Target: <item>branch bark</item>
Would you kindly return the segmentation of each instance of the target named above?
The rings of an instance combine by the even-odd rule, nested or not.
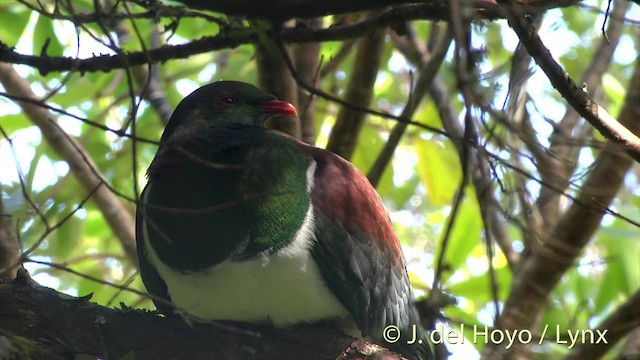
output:
[[[184,44],[172,46],[164,46],[146,51],[129,52],[126,56],[116,55],[102,55],[84,59],[21,54],[8,45],[0,41],[0,61],[10,63],[27,65],[37,69],[44,75],[50,72],[70,71],[89,72],[108,71],[147,64],[187,58],[193,55],[229,48],[233,48],[243,44],[254,43],[258,40],[256,34],[248,27],[228,31],[215,36],[209,36]],[[445,20],[449,18],[446,2],[436,0],[426,3],[396,6],[377,15],[354,24],[343,24],[321,29],[303,28],[286,29],[282,35],[283,40],[296,43],[317,42],[357,38],[405,20]],[[475,18],[501,18],[497,5],[492,0],[476,0]],[[527,3],[529,11],[541,11],[548,8],[576,5],[577,0],[559,0],[555,2],[547,0],[532,0]],[[245,7],[245,11],[252,11],[255,5]]]
[[[307,359],[321,359],[334,358],[348,347],[352,339],[328,327],[312,328],[308,326],[292,331],[282,331],[264,328],[252,328],[234,332],[232,328],[243,329],[240,325],[231,327],[206,325],[197,325],[192,329],[177,317],[159,317],[155,313],[127,308],[121,310],[108,308],[89,302],[87,298],[74,298],[38,285],[26,275],[26,271],[22,269],[15,282],[0,282],[0,337],[4,336],[16,345],[21,338],[29,339],[31,356],[37,350],[35,358],[59,359],[76,357],[82,354],[115,359],[133,356],[137,359],[213,358],[224,359],[299,359],[302,353]],[[26,358],[24,354],[18,354],[18,358]]]
[[[636,358],[640,357],[640,326],[638,326],[630,333],[619,355],[614,360],[627,360]],[[636,305],[637,308],[640,308],[640,305]]]
[[[281,330],[270,327],[235,323],[196,324],[192,329],[178,317],[162,317],[153,312],[132,309],[122,305],[122,309],[107,308],[90,302],[89,297],[75,298],[39,285],[29,278],[27,271],[21,268],[15,281],[0,281],[0,354],[19,359],[33,358],[52,359],[87,358],[109,358],[113,359],[134,358],[138,360],[151,359],[179,359],[183,358],[233,360],[301,359],[377,359],[400,360],[399,356],[362,340],[355,341],[330,324],[300,325],[288,330]],[[365,355],[365,350],[373,353]]]
[[[350,12],[381,9],[386,7],[412,3],[417,3],[413,0],[325,0],[320,2],[315,0],[274,0],[257,2],[252,0],[221,0],[213,2],[206,0],[178,0],[190,7],[243,16],[267,18],[280,21],[292,18],[308,18],[333,14],[340,14]],[[530,0],[521,0],[517,2],[525,11],[534,12],[546,8],[566,4],[574,1]],[[475,0],[473,6],[477,12],[486,16],[497,16],[495,9],[498,3],[494,0]],[[444,1],[435,0],[428,3],[433,9],[433,16],[438,16],[440,20],[448,18],[448,10]]]
[[[375,81],[381,64],[385,45],[385,38],[384,33],[378,33],[360,39],[357,44],[358,48],[347,90],[344,98],[346,102],[353,104],[359,107],[369,107],[374,94]],[[358,141],[358,136],[367,114],[350,107],[342,106],[339,112],[334,125],[326,148],[348,160],[352,156]]]
[[[298,90],[295,82],[282,55],[273,44],[256,43],[256,61],[258,69],[258,80],[260,87],[267,92],[274,95],[280,99],[288,101],[293,104],[298,108]],[[270,120],[267,124],[268,127],[282,131],[298,139],[301,139],[301,130],[300,123],[297,117],[291,116],[280,116]],[[284,50],[289,52],[289,48]]]
[[[305,82],[316,86],[317,79],[319,75],[320,55],[321,43],[313,42],[311,43],[297,44],[292,47],[295,64],[296,68],[304,78]],[[301,131],[301,139],[306,143],[313,145],[316,140],[316,98],[305,90],[299,87],[297,97],[298,102]],[[318,18],[299,22],[297,26],[301,25],[312,28],[320,28],[322,25],[322,18]]]
[[[14,279],[18,268],[20,253],[20,247],[11,214],[7,213],[4,206],[4,201],[1,195],[2,193],[2,184],[0,184],[0,279]]]

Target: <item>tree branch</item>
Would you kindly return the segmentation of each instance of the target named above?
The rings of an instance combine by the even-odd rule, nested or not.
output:
[[[2,194],[2,184],[0,184],[0,279],[12,279],[15,277],[19,262],[20,254],[20,244],[19,244],[14,223],[11,214],[7,213],[4,206],[4,200]],[[5,132],[0,127],[0,131]]]
[[[191,7],[242,16],[267,18],[280,21],[293,18],[308,18],[333,14],[381,9],[387,7],[417,2],[414,0],[325,0],[320,2],[315,0],[281,0],[261,1],[257,2],[252,0],[220,0],[213,2],[206,0],[177,0]],[[522,0],[518,2],[519,7],[528,12],[534,12],[551,7],[564,6],[577,3],[569,0]],[[492,18],[499,16],[496,10],[497,2],[493,0],[476,0],[471,3],[477,14]],[[426,5],[432,8],[431,15],[432,19],[447,20],[449,11],[445,1],[431,0]]]
[[[614,360],[628,360],[640,356],[640,325],[630,332],[620,353]],[[635,306],[640,309],[640,304]]]
[[[633,160],[620,150],[620,146],[612,141],[608,141],[595,162],[576,199],[548,233],[544,235],[544,241],[532,250],[532,254],[524,262],[513,282],[509,296],[505,303],[498,325],[501,329],[512,330],[532,329],[537,315],[543,308],[551,291],[558,283],[563,275],[572,265],[584,247],[589,241],[598,227],[603,216],[608,213],[607,208],[616,195]],[[640,73],[640,60],[636,64],[627,95],[619,117],[623,125],[627,126],[633,131],[640,131],[640,124],[637,120],[640,116]],[[489,343],[483,350],[483,359],[508,359],[519,351],[520,343],[508,350],[504,346]],[[596,206],[584,206],[591,204]]]
[[[452,37],[449,27],[443,26],[444,30],[435,31],[435,23],[432,32],[432,37],[433,48],[429,50],[425,49],[420,59],[416,59],[416,65],[419,69],[418,77],[410,96],[400,116],[406,118],[411,118],[418,108],[441,66],[447,51],[451,45]],[[390,162],[397,147],[403,135],[407,129],[408,123],[402,122],[398,122],[393,128],[386,143],[367,174],[368,178],[373,185],[377,186],[386,168]]]
[[[510,25],[535,61],[545,73],[552,84],[576,111],[604,135],[608,139],[623,145],[625,149],[635,160],[640,162],[640,139],[598,105],[591,98],[582,88],[578,87],[561,65],[557,63],[549,51],[542,42],[535,30],[524,16],[516,13],[512,8],[517,6],[513,0],[499,0],[505,7]]]
[[[0,42],[0,62],[27,65],[37,69],[44,75],[51,72],[69,71],[88,72],[108,71],[152,63],[162,62],[174,59],[183,59],[194,55],[256,42],[258,38],[251,27],[236,29],[231,29],[218,35],[205,37],[185,44],[161,47],[147,51],[130,52],[125,55],[102,55],[84,59],[21,54],[8,45]],[[337,25],[322,29],[304,28],[285,29],[281,38],[288,42],[300,43],[342,40],[356,38],[404,20],[423,19],[427,20],[448,19],[448,12],[445,1],[433,0],[432,2],[421,4],[412,4],[394,7],[379,14],[354,24]],[[476,0],[476,18],[499,18],[498,6],[492,0]],[[554,2],[547,0],[532,0],[528,3],[530,9],[538,11],[550,7],[570,6],[576,4],[577,0],[561,0]],[[251,5],[244,10],[251,11],[256,5]]]
[[[553,184],[555,188],[565,189],[569,184],[570,178],[575,168],[580,150],[572,143],[567,143],[567,139],[580,139],[580,128],[576,129],[580,115],[575,109],[567,105],[565,114],[553,131],[548,152],[540,156],[547,166],[541,168],[540,174],[543,181]],[[632,3],[625,0],[615,0],[613,10],[611,14],[607,31],[608,39],[603,36],[588,68],[582,76],[581,83],[585,84],[591,93],[595,92],[600,86],[602,76],[610,64],[623,32],[624,24],[622,19]],[[557,218],[560,211],[560,193],[547,187],[542,187],[536,204],[540,207],[540,213],[547,219],[547,223],[551,226],[553,221]]]
[[[374,94],[375,81],[383,59],[385,44],[385,33],[376,33],[358,40],[355,58],[344,100],[359,107],[369,107]],[[335,124],[332,129],[326,148],[348,160],[353,155],[358,139],[359,134],[367,114],[350,107],[342,106],[339,111]]]
[[[304,78],[307,83],[316,85],[319,74],[321,44],[316,42],[297,44],[292,47],[295,65]],[[297,96],[301,131],[301,139],[306,143],[313,145],[316,140],[316,100],[314,96],[296,85],[298,92]],[[322,18],[316,18],[296,23],[298,26],[302,25],[313,29],[322,27]]]
[[[77,357],[84,353],[94,357],[118,359],[133,356],[136,360],[147,359],[206,358],[227,359],[298,359],[302,356],[308,359],[322,359],[335,358],[354,340],[328,325],[300,326],[291,331],[283,331],[266,327],[246,327],[241,324],[196,325],[192,330],[178,317],[159,317],[155,313],[125,308],[121,310],[108,308],[89,302],[88,297],[74,298],[39,285],[29,278],[23,268],[14,282],[0,282],[0,337],[5,336],[9,342],[17,344],[21,341],[27,341],[32,345],[27,349],[34,358],[60,359]],[[25,353],[19,353],[16,358],[27,358]]]

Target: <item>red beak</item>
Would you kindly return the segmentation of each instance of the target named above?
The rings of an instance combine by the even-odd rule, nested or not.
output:
[[[286,101],[276,100],[270,100],[265,102],[261,103],[261,109],[265,112],[270,113],[274,113],[286,115],[297,115],[297,111],[295,107],[290,103]]]

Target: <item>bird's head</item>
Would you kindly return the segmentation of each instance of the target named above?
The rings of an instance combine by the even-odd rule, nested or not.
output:
[[[264,92],[251,84],[235,81],[219,81],[199,88],[190,94],[180,102],[173,114],[161,138],[161,143],[174,139],[184,134],[196,132],[213,127],[239,125],[262,127],[265,121],[273,117],[284,115],[297,115],[296,109],[291,103],[279,100],[274,96]]]

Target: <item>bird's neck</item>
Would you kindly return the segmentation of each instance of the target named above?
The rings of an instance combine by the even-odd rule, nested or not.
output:
[[[240,260],[276,251],[286,246],[293,238],[302,225],[310,205],[309,191],[312,185],[313,172],[308,172],[309,160],[293,140],[260,128],[240,129],[231,128],[198,137],[191,141],[167,146],[159,151],[149,172],[150,179],[143,199],[147,205],[145,216],[146,231],[152,234],[150,244],[163,262],[179,271],[189,272],[202,270],[228,259]],[[218,146],[216,139],[224,139],[225,146]]]

